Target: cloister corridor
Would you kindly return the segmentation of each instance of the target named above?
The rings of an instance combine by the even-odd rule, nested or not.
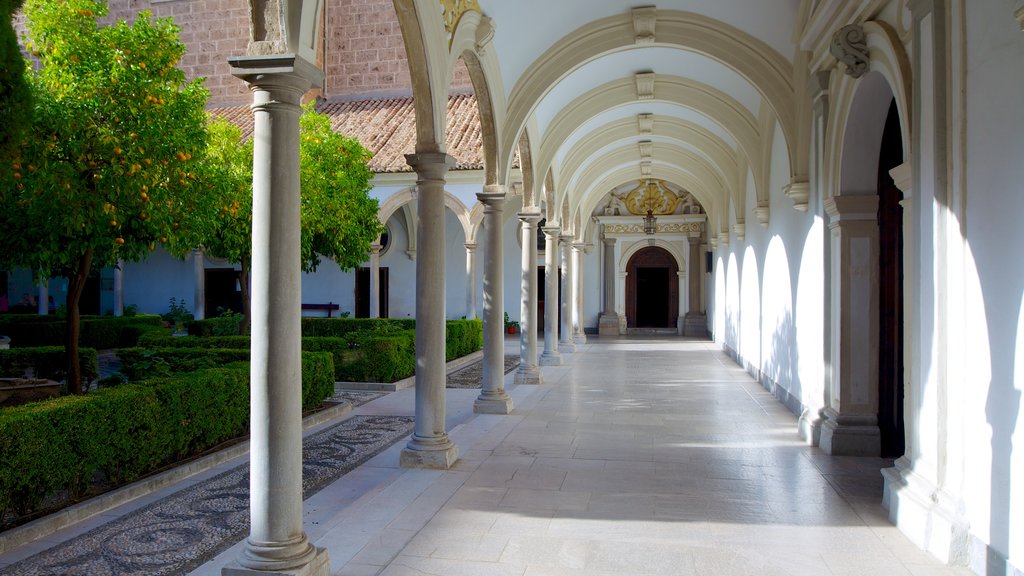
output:
[[[447,389],[448,426],[461,458],[450,472],[398,468],[402,440],[305,502],[305,528],[312,542],[329,550],[333,575],[423,575],[605,575],[950,576],[970,573],[964,568],[946,567],[914,545],[888,521],[882,504],[882,458],[830,457],[800,441],[793,416],[711,341],[648,336],[614,339],[593,337],[574,354],[564,354],[564,366],[543,367],[544,384],[515,386],[510,372],[505,383],[516,405],[512,415],[473,415],[472,404],[479,390]],[[413,414],[413,390],[396,392],[356,409],[356,414]],[[239,552],[236,545],[192,574],[214,576]],[[506,339],[506,353],[516,353],[518,341]]]

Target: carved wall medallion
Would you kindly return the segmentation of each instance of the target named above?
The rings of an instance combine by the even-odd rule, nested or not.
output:
[[[831,54],[846,66],[846,73],[854,78],[860,78],[868,71],[869,63],[869,54],[867,50],[866,35],[860,25],[852,24],[841,28],[833,37],[830,49]]]

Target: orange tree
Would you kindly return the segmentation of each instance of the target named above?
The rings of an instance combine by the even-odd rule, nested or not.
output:
[[[25,119],[30,113],[30,101],[28,88],[23,76],[24,64],[12,23],[13,14],[20,8],[22,0],[0,0],[0,124],[3,128],[0,132],[0,158],[6,157],[27,123]]]
[[[323,257],[331,258],[342,270],[350,270],[366,260],[370,245],[384,230],[377,217],[378,202],[369,196],[372,174],[367,164],[372,155],[355,139],[333,132],[328,116],[317,112],[310,103],[304,107],[300,122],[301,246],[302,269],[307,272],[315,272]],[[203,173],[211,175],[211,184],[220,205],[202,245],[212,254],[240,264],[242,275],[244,318],[241,330],[246,331],[249,317],[248,271],[251,261],[252,193],[251,185],[252,140],[242,141],[240,130],[221,119],[213,119],[210,125],[210,138],[206,159],[212,164]]]
[[[78,361],[79,299],[91,270],[118,262],[142,260],[161,242],[171,253],[183,254],[196,244],[208,200],[192,156],[204,153],[206,137],[204,108],[208,94],[199,80],[189,82],[176,66],[186,49],[178,38],[179,29],[168,19],[152,20],[147,12],[140,13],[133,23],[98,24],[108,11],[102,0],[26,0],[24,8],[28,31],[25,46],[38,61],[26,74],[34,102],[30,129],[17,145],[8,169],[0,172],[0,265],[31,267],[43,276],[68,278],[67,313],[68,387],[74,393],[82,392]]]

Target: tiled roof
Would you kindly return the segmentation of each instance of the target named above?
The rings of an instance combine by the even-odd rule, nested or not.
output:
[[[317,110],[330,116],[334,131],[356,138],[374,155],[369,164],[371,170],[378,173],[412,172],[403,155],[415,152],[416,135],[413,102],[412,97],[341,102],[324,102],[317,105]],[[448,153],[457,160],[456,170],[483,169],[483,154],[479,114],[475,96],[471,94],[451,95],[448,102],[448,123],[446,130]],[[253,117],[249,106],[210,108],[211,114],[225,119],[241,128],[244,138],[250,138],[253,130]]]

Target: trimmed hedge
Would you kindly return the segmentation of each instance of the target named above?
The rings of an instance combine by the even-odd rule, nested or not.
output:
[[[346,361],[340,369],[336,366],[336,374],[341,381],[368,382],[392,382],[413,375],[415,371],[415,330],[405,330],[391,334],[379,335],[367,334],[357,339],[357,346],[346,355]]]
[[[106,349],[133,346],[137,345],[141,335],[152,332],[165,332],[161,317],[154,315],[141,315],[129,317],[83,316],[81,320],[80,333],[80,345],[100,349]],[[20,348],[46,346],[63,346],[66,338],[66,319],[51,315],[44,316],[21,314],[0,315],[0,333],[12,337],[11,346]]]
[[[321,318],[303,317],[302,322],[302,337],[343,337],[355,332],[364,332],[368,331],[380,333],[391,333],[415,328],[415,319],[359,318]]]
[[[201,320],[194,320],[187,322],[187,331],[190,336],[210,337],[213,336],[235,336],[239,335],[240,325],[244,317],[241,314],[234,315]]]
[[[446,324],[446,359],[449,361],[466,355],[481,349],[483,345],[483,334],[482,319],[469,319],[467,320],[449,320]]]
[[[246,434],[249,414],[249,363],[237,362],[220,367],[179,374],[82,394],[0,410],[0,518],[10,509],[22,515],[35,511],[48,495],[67,489],[73,496],[82,495],[97,472],[116,484],[131,482],[162,466],[199,453],[219,443]],[[302,401],[304,409],[317,406],[334,392],[332,359],[327,353],[303,353]]]
[[[0,351],[0,377],[22,377],[28,368],[32,368],[34,377],[60,381],[66,380],[66,361],[65,350],[63,346],[48,346],[29,348],[14,348]],[[79,351],[79,356],[83,383],[87,383],[98,377],[98,362],[96,349],[81,347]]]

